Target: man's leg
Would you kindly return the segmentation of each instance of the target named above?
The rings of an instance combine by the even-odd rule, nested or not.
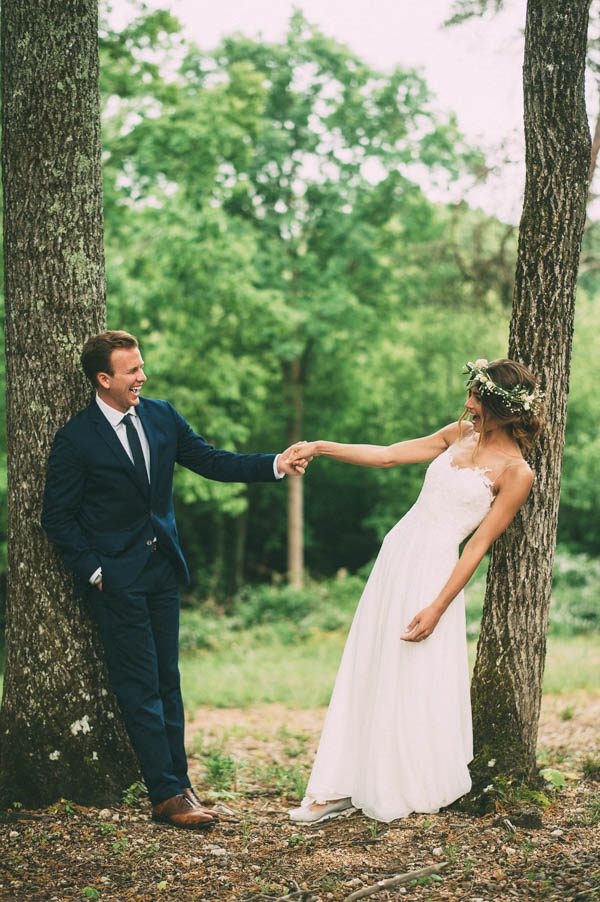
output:
[[[180,676],[178,664],[179,640],[179,596],[175,570],[167,556],[159,551],[152,555],[151,571],[153,576],[153,585],[148,587],[147,598],[157,656],[159,691],[163,707],[165,725],[173,766],[173,771],[179,782],[181,790],[190,786],[187,770],[187,760],[184,743],[184,709],[180,686]]]
[[[92,602],[92,609],[100,629],[110,681],[120,706],[125,724],[145,780],[151,803],[155,805],[181,792],[179,778],[175,773],[170,744],[159,687],[159,671],[156,648],[147,600],[148,583],[152,583],[155,567],[153,559],[158,555],[153,555],[135,585],[123,590],[104,589]]]

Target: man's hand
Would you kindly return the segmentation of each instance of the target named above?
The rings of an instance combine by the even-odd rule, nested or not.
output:
[[[311,459],[305,456],[300,456],[301,452],[301,446],[305,444],[304,442],[299,442],[288,448],[278,456],[277,463],[277,468],[279,472],[288,475],[304,475],[307,467]]]
[[[95,586],[101,593],[102,591],[102,579],[100,579],[96,584],[95,582]]]

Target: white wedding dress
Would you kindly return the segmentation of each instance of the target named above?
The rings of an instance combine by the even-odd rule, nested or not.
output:
[[[453,462],[454,444],[429,464],[420,495],[411,510],[387,533],[362,596],[347,640],[303,805],[350,797],[353,805],[370,817],[387,822],[415,812],[436,812],[469,791],[471,782],[467,765],[472,759],[472,729],[464,596],[463,591],[452,601],[429,638],[415,643],[400,640],[413,616],[433,601],[445,583],[457,561],[459,544],[478,526],[493,504],[493,485],[484,468],[457,467]]]

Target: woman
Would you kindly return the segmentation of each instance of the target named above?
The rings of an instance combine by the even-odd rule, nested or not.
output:
[[[472,785],[467,765],[472,758],[472,732],[463,589],[494,540],[505,530],[529,495],[534,476],[522,453],[529,450],[542,428],[542,396],[530,371],[518,362],[502,359],[491,362],[481,359],[466,365],[468,395],[461,419],[429,436],[388,446],[353,445],[322,441],[299,444],[296,454],[307,459],[320,455],[363,466],[387,467],[431,460],[418,501],[385,538],[359,604],[345,648],[308,787],[301,807],[289,812],[292,821],[312,824],[333,817],[349,807],[360,808],[367,816],[386,822],[415,812],[436,812],[469,791]],[[459,544],[473,532],[459,559]]]

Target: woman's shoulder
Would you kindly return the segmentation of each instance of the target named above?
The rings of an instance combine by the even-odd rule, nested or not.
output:
[[[458,420],[442,428],[441,432],[448,447],[462,440],[474,435],[474,431],[472,423],[466,420]]]
[[[525,458],[519,455],[508,461],[504,468],[495,481],[499,493],[503,489],[509,489],[517,492],[522,490],[529,491],[535,479],[535,473]]]

